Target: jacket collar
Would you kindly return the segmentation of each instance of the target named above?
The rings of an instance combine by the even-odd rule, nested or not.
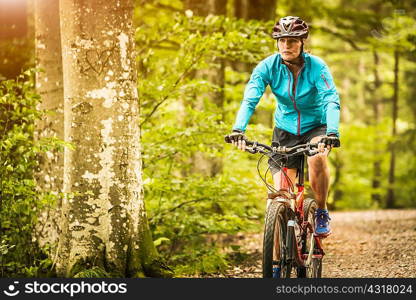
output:
[[[304,64],[308,63],[309,65],[310,61],[310,54],[308,53],[302,52],[302,54],[301,54],[303,58],[304,62]],[[283,64],[283,59],[280,53],[279,54],[279,63],[282,64]]]
[[[301,55],[303,56],[304,62],[304,70],[306,69],[310,69],[310,63],[311,65],[310,58],[310,54],[308,53],[303,52]],[[283,62],[283,60],[280,53],[279,52],[279,57],[278,61],[280,66],[286,65]],[[287,77],[290,75],[288,73],[283,71],[283,69],[285,68],[279,68],[281,72],[283,72],[284,76]],[[287,66],[286,67],[287,69]]]

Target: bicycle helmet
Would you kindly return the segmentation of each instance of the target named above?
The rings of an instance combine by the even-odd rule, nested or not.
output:
[[[300,18],[295,16],[287,16],[282,18],[274,25],[272,35],[273,39],[278,39],[284,37],[296,37],[307,38],[309,32],[309,28],[307,24]]]

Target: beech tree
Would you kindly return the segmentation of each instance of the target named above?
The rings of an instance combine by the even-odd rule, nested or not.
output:
[[[142,191],[140,134],[139,125],[139,110],[134,50],[135,45],[132,24],[133,0],[114,1],[96,0],[62,0],[60,9],[64,82],[64,90],[65,140],[75,145],[75,150],[65,149],[64,184],[64,192],[69,194],[62,202],[62,231],[59,242],[56,263],[56,269],[59,276],[83,276],[94,269],[97,276],[103,276],[103,271],[112,276],[130,277],[159,276],[168,274],[160,262],[149,231]]]

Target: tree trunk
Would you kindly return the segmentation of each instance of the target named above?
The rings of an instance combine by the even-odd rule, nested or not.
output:
[[[61,25],[65,107],[65,140],[75,145],[75,150],[65,149],[64,191],[72,194],[63,200],[62,217],[62,231],[57,252],[56,267],[59,276],[83,276],[83,272],[94,267],[107,271],[111,276],[131,277],[144,276],[162,276],[164,271],[158,266],[157,255],[148,226],[142,192],[141,161],[138,96],[136,88],[137,84],[134,51],[134,38],[132,24],[133,0],[116,1],[94,0],[61,0]]]
[[[223,59],[214,57],[212,59],[212,63],[218,65],[218,67],[211,67],[210,69],[198,70],[194,76],[207,81],[218,87],[218,91],[213,91],[205,94],[196,96],[196,101],[194,108],[198,110],[204,110],[203,99],[208,98],[211,103],[213,103],[222,111],[224,99],[225,71],[225,64]],[[196,16],[208,16],[209,14],[216,15],[226,15],[226,0],[211,0],[207,1],[201,0],[184,0],[185,9],[191,10]],[[193,163],[192,172],[201,174],[207,176],[214,176],[222,171],[222,160],[219,158],[208,158],[204,153],[198,152],[194,154],[192,159]]]
[[[362,122],[368,126],[371,122],[369,117],[366,112],[367,112],[366,108],[368,104],[366,102],[366,87],[367,89],[366,82],[363,80],[358,83],[358,85],[356,99],[356,104],[358,109],[361,113],[358,114],[361,122]],[[359,58],[359,62],[357,67],[357,71],[359,76],[359,78],[365,78],[365,77],[368,72],[368,71],[366,67],[366,63],[364,58],[363,56]]]
[[[43,119],[36,124],[37,130],[37,138],[49,138],[54,137],[64,140],[63,95],[62,64],[59,19],[59,1],[53,0],[44,0],[42,1],[35,1],[35,28],[36,50],[36,64],[38,69],[43,71],[36,73],[36,88],[42,99],[39,109],[53,112],[45,115]],[[57,195],[62,191],[63,167],[63,153],[56,150],[52,150],[39,156],[39,170],[36,175],[37,186],[43,191],[50,191]],[[50,208],[41,213],[37,232],[39,244],[43,245],[48,242],[52,244],[56,243],[58,239],[58,224],[57,222],[60,210]],[[57,203],[59,207],[61,203]]]
[[[389,180],[389,184],[386,203],[386,208],[392,208],[395,206],[394,183],[395,185],[395,162],[396,154],[395,143],[397,133],[396,124],[397,119],[398,115],[398,103],[399,83],[398,85],[399,77],[399,51],[395,49],[394,54],[394,91],[392,107],[392,141],[390,145],[390,151],[391,155],[390,159]]]
[[[374,65],[374,70],[373,68],[374,76],[374,80],[373,105],[373,115],[374,125],[376,129],[375,140],[375,145],[378,145],[381,139],[381,136],[377,128],[380,123],[381,115],[381,108],[382,102],[380,98],[380,89],[382,84],[379,75],[378,71],[380,63],[378,54],[375,50],[373,53]],[[380,206],[382,205],[381,200],[381,195],[380,190],[382,174],[381,169],[381,161],[380,157],[382,153],[378,147],[375,147],[374,154],[375,160],[373,164],[373,174],[372,185],[373,191],[372,196],[372,200],[376,202]]]
[[[344,92],[343,98],[348,99],[349,99],[352,97],[350,92],[352,84],[350,78],[346,77],[344,77],[342,81],[342,89]],[[342,119],[344,123],[349,124],[353,118],[352,113],[350,109],[347,105],[344,105],[341,111],[341,119]]]
[[[240,18],[247,20],[253,19],[257,20],[261,20],[265,21],[274,20],[275,16],[276,5],[277,1],[275,0],[234,0],[234,13],[235,17]]]
[[[252,20],[257,20],[264,21],[275,20],[276,0],[234,0],[234,15],[236,18],[243,19],[247,21]],[[250,64],[241,62],[234,62],[232,65],[235,70],[242,72],[251,72],[255,65]]]
[[[266,21],[275,20],[276,0],[234,0],[234,14],[236,18],[243,19],[247,21],[252,20]],[[253,117],[252,122],[254,124],[262,124],[268,127],[273,127],[273,112],[270,111],[261,107],[256,108],[256,113]],[[254,64],[247,63],[235,61],[231,64],[233,69],[239,72],[246,72],[250,73],[256,65]]]

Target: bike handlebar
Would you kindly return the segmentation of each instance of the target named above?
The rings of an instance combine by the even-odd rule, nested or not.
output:
[[[318,147],[318,143],[309,143],[298,145],[293,147],[289,147],[283,146],[273,147],[254,141],[250,141],[245,138],[246,147],[247,145],[246,151],[254,154],[260,152],[260,153],[267,154],[271,152],[279,154],[291,154],[295,155],[301,154],[305,154],[309,156],[313,156],[319,152],[317,149]],[[231,143],[231,140],[227,134],[225,138],[225,143]],[[338,145],[334,145],[334,147],[339,147]]]

